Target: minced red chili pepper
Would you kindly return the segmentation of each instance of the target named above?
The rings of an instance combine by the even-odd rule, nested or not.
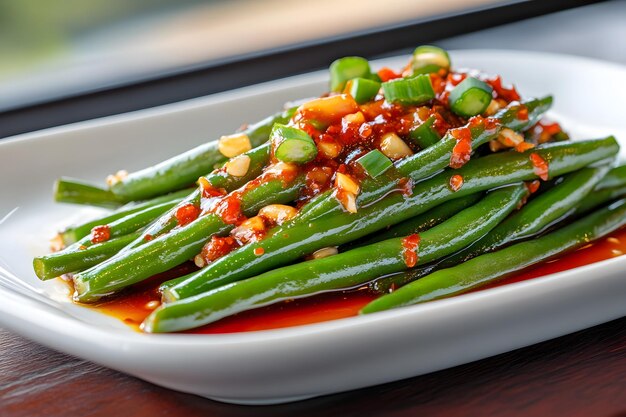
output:
[[[449,132],[457,141],[453,148],[450,160],[450,167],[456,169],[461,167],[470,160],[472,150],[471,145],[471,130],[467,127],[460,127],[462,128],[453,129]]]
[[[420,236],[417,234],[412,234],[402,239],[403,254],[405,263],[407,267],[412,268],[417,264],[418,260],[418,253],[417,253],[420,241]]]
[[[212,210],[216,214],[221,217],[225,224],[237,224],[245,220],[245,216],[241,213],[241,195],[237,192],[233,192],[220,200],[220,201],[216,203]]]
[[[493,88],[496,93],[496,98],[501,98],[508,102],[516,101],[520,101],[520,96],[514,86],[512,86],[509,88],[503,86],[501,77],[499,75],[494,77],[483,80],[487,83]]]
[[[455,175],[452,175],[449,181],[449,185],[451,190],[455,192],[459,190],[463,186],[464,180],[462,176],[458,174],[453,174]]]
[[[401,77],[401,74],[397,73],[391,69],[387,67],[384,67],[379,70],[377,74],[380,78],[382,82],[384,82]]]
[[[545,181],[547,181],[549,177],[549,166],[547,162],[538,154],[534,152],[530,154],[530,160],[533,166],[534,173],[540,178]]]
[[[534,193],[539,189],[540,185],[540,181],[538,180],[532,180],[534,181],[527,182],[526,185],[527,188],[532,195]]]
[[[100,225],[95,227],[91,231],[91,242],[94,244],[105,242],[110,239],[110,225]]]
[[[525,106],[521,105],[518,111],[517,112],[517,118],[522,121],[526,121],[529,119],[529,115],[528,110]]]
[[[215,261],[221,257],[226,255],[235,249],[239,247],[239,245],[235,239],[229,236],[227,237],[222,237],[212,236],[211,240],[205,244],[201,251],[201,255],[204,260],[208,263]]]
[[[413,181],[409,178],[403,177],[405,178],[401,178],[398,182],[398,189],[404,196],[408,197],[412,195],[413,191]]]
[[[177,209],[175,216],[177,220],[179,226],[184,226],[188,224],[197,219],[200,214],[200,209],[192,204],[186,204]]]

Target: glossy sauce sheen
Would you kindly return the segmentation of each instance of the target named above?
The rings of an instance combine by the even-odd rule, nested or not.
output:
[[[362,307],[377,297],[365,289],[344,292],[331,292],[277,304],[241,313],[191,331],[186,333],[209,334],[230,333],[274,329],[321,322],[355,316]],[[610,236],[552,261],[544,263],[480,289],[486,289],[539,277],[623,255],[626,251],[626,229],[622,229]],[[90,307],[117,318],[137,329],[145,317],[158,306],[160,297],[157,291],[159,283],[176,276],[190,272],[194,269],[193,265],[185,265],[179,270],[158,276],[111,301]]]

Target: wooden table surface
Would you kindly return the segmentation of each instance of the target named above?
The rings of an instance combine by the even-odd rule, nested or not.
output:
[[[393,416],[514,416],[626,417],[626,317],[603,325],[529,347],[458,367],[402,381],[345,393],[283,405],[256,407],[230,405],[168,390],[106,368],[56,352],[0,329],[0,417],[74,416],[211,416],[215,417],[264,416]]]

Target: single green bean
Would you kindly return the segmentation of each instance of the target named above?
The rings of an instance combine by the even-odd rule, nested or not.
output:
[[[245,310],[297,297],[301,297],[324,291],[353,287],[382,274],[388,274],[409,268],[408,259],[415,256],[415,262],[428,262],[460,249],[492,229],[519,205],[528,192],[523,184],[519,183],[492,191],[478,203],[460,212],[441,224],[423,233],[419,242],[419,248],[406,246],[403,238],[393,238],[336,255],[284,267],[193,297],[162,306],[153,312],[144,323],[143,329],[149,332],[169,332],[193,328]]]
[[[184,190],[169,194],[145,201],[137,203],[130,203],[121,207],[114,212],[92,220],[76,225],[68,227],[59,233],[64,245],[67,246],[90,234],[92,229],[96,226],[108,224],[130,214],[138,212],[150,207],[174,200],[180,200],[189,194],[190,190]]]
[[[132,173],[111,187],[111,192],[127,201],[136,200],[148,198],[184,188],[195,182],[200,176],[209,172],[218,164],[222,163],[227,159],[218,151],[218,141],[211,141],[151,167]],[[295,107],[269,117],[245,129],[242,133],[249,137],[253,149],[268,140],[270,131],[274,123],[287,123],[295,111]]]
[[[484,285],[533,265],[553,258],[563,253],[585,245],[618,229],[626,224],[626,200],[622,199],[569,225],[531,241],[518,243],[498,251],[482,255],[451,268],[440,270],[371,302],[360,311],[365,314],[426,302],[459,294]]]
[[[105,242],[95,244],[78,250],[58,252],[35,258],[34,267],[36,273],[41,279],[46,279],[84,270],[108,259],[133,240],[142,235],[141,232],[137,231],[123,236],[111,239]]]
[[[572,217],[575,217],[583,215],[600,206],[617,199],[626,196],[626,182],[621,186],[617,186],[609,188],[605,188],[592,192],[580,205],[576,207]]]
[[[324,222],[318,221],[305,224],[287,224],[272,230],[265,239],[242,247],[215,261],[178,284],[164,291],[163,296],[166,301],[189,297],[229,283],[260,274],[266,271],[295,261],[324,247],[341,245],[420,214],[448,200],[516,182],[536,179],[538,175],[529,155],[536,154],[549,163],[549,175],[553,177],[577,170],[588,165],[614,156],[620,149],[613,136],[603,139],[545,144],[524,153],[512,151],[495,154],[472,160],[459,169],[449,169],[427,180],[415,184],[409,197],[395,192],[379,202],[363,208],[356,213],[346,213],[325,217]],[[457,191],[453,191],[449,186],[452,175],[460,175],[464,180],[463,186]],[[261,250],[264,255],[257,255]]]
[[[396,237],[406,236],[415,233],[421,233],[447,220],[459,212],[473,205],[483,197],[482,193],[475,193],[467,196],[451,200],[439,205],[428,211],[412,218],[397,224],[384,231],[380,231],[364,241],[359,243],[359,246],[368,245],[385,240]]]
[[[608,188],[622,187],[626,182],[626,164],[622,164],[611,169],[595,188],[595,191],[599,191]]]
[[[110,190],[104,189],[96,185],[77,179],[62,177],[55,182],[53,191],[54,201],[58,202],[76,204],[85,204],[107,208],[118,208],[127,201],[125,199],[112,193]]]

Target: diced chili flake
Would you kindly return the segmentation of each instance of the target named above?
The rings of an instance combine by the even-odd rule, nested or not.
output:
[[[455,86],[459,84],[468,77],[466,73],[452,73],[448,75],[447,81],[451,86]]]
[[[471,130],[471,128],[476,128],[480,126],[484,126],[485,124],[485,120],[482,116],[478,115],[470,118],[468,122],[468,126]],[[471,138],[471,133],[470,135],[470,140]]]
[[[94,244],[105,242],[110,239],[110,229],[109,225],[101,225],[94,227],[91,231],[91,242]]]
[[[234,238],[230,237],[222,237],[212,236],[211,240],[205,244],[201,251],[201,255],[205,262],[209,263],[215,261],[221,257],[226,255],[235,249],[239,247],[238,243]]]
[[[496,76],[485,80],[494,90],[496,92],[497,98],[501,98],[508,102],[516,101],[520,101],[520,96],[516,90],[514,86],[512,86],[509,88],[502,86],[502,80],[500,76]]]
[[[265,252],[263,248],[262,247],[258,247],[253,250],[255,256],[260,256],[264,254]]]
[[[449,185],[451,190],[455,192],[461,189],[462,185],[463,187],[464,180],[462,176],[458,174],[454,174],[456,175],[452,175],[449,181]]]
[[[562,131],[561,126],[557,123],[552,123],[543,121],[539,121],[532,129],[532,132],[538,143],[544,143],[548,141],[555,135]]]
[[[402,74],[399,74],[387,67],[383,67],[383,68],[379,70],[377,74],[380,78],[382,82],[386,82],[390,80],[400,78]]]
[[[398,184],[398,188],[401,193],[405,196],[408,197],[412,195],[413,191],[413,181],[409,178],[404,177],[399,180]]]
[[[491,130],[495,129],[500,126],[500,122],[495,118],[491,117],[481,119],[483,120],[484,128],[487,130]]]
[[[402,239],[403,255],[405,263],[408,268],[413,268],[417,264],[418,260],[418,251],[420,240],[420,236],[417,234],[412,234]]]
[[[450,167],[456,169],[461,167],[470,160],[472,150],[471,145],[471,133],[469,127],[461,127],[450,131],[451,134],[457,141],[453,148],[450,160]]]
[[[181,227],[186,225],[197,219],[200,214],[200,209],[192,204],[186,204],[177,209],[175,214],[178,224]]]
[[[540,178],[545,181],[547,181],[549,177],[549,166],[547,162],[538,154],[534,152],[530,154],[530,160],[533,166],[534,173]]]
[[[145,241],[149,241],[153,240],[154,237],[150,234],[146,234],[145,236],[144,234],[144,239]]]
[[[534,181],[527,182],[526,185],[527,188],[532,195],[534,193],[539,189],[540,185],[540,181],[538,180],[532,180]]]
[[[542,131],[552,136],[562,131],[562,129],[559,123],[553,122],[555,123],[545,122],[540,122],[536,125],[540,126]]]
[[[364,123],[360,126],[359,131],[359,135],[362,139],[366,139],[370,137],[372,133],[372,129],[371,125],[367,123]]]
[[[528,110],[525,106],[521,105],[517,113],[517,118],[522,121],[526,121],[529,119],[529,115]]]
[[[237,193],[231,193],[216,203],[212,210],[216,214],[221,217],[224,223],[231,224],[235,224],[239,223],[245,219],[241,211],[241,196]]]
[[[531,143],[525,142],[521,142],[513,148],[518,152],[523,152],[530,149],[534,148],[534,145]]]

